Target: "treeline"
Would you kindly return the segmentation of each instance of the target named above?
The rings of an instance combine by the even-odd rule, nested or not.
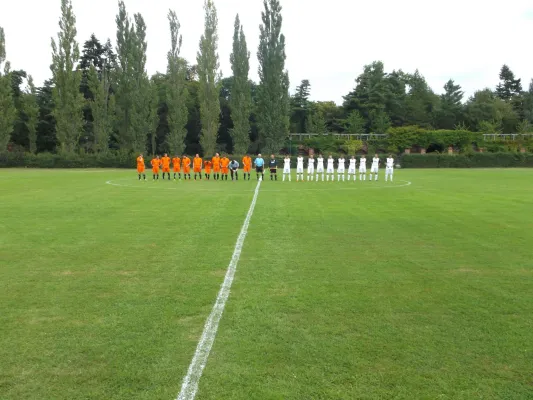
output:
[[[60,33],[52,41],[52,77],[36,88],[31,77],[25,70],[12,70],[6,58],[4,30],[0,30],[0,151],[104,154],[109,153],[182,153],[210,155],[216,151],[240,154],[247,152],[277,152],[288,145],[287,133],[390,133],[395,140],[394,149],[407,140],[398,128],[412,126],[430,131],[441,130],[484,133],[529,133],[533,131],[533,80],[525,91],[520,80],[505,64],[501,69],[498,86],[479,90],[466,100],[460,86],[451,80],[445,83],[443,95],[436,95],[419,72],[386,71],[383,63],[378,61],[366,66],[356,80],[354,89],[345,95],[343,104],[310,101],[311,83],[304,79],[289,97],[289,79],[285,64],[285,38],[283,33],[280,0],[265,0],[257,55],[259,63],[259,83],[249,80],[250,55],[243,26],[236,15],[231,60],[232,76],[223,78],[219,73],[218,20],[214,0],[204,1],[205,29],[200,41],[196,60],[185,60],[180,54],[183,39],[178,14],[170,9],[168,13],[170,47],[167,56],[167,72],[149,76],[146,70],[147,27],[141,14],[129,15],[123,1],[119,1],[116,22],[117,30],[114,47],[109,39],[103,43],[93,34],[80,49],[77,39],[75,14],[70,0],[61,0]]]

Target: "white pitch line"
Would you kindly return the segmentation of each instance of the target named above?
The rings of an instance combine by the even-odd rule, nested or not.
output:
[[[259,181],[256,186],[253,198],[236,243],[232,257],[223,282],[212,310],[205,323],[203,331],[187,373],[183,380],[180,393],[178,395],[177,400],[194,400],[198,389],[198,385],[204,369],[207,363],[210,351],[214,342],[218,328],[219,323],[225,307],[226,302],[229,296],[236,269],[247,233],[250,221],[255,207],[259,192],[261,181]]]

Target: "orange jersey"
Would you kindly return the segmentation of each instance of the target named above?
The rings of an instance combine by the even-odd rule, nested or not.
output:
[[[144,158],[140,156],[138,157],[137,158],[137,169],[138,173],[143,173],[145,170],[145,165]]]
[[[161,163],[163,172],[170,172],[170,165],[171,159],[167,156],[168,157],[164,157],[161,159]]]
[[[252,165],[252,161],[250,157],[248,156],[244,156],[242,160],[243,166],[243,171],[246,172],[250,172],[251,170]]]
[[[194,172],[201,172],[202,166],[202,159],[199,157],[195,157],[193,161],[193,166]]]
[[[181,159],[177,157],[172,158],[173,170],[175,172],[180,172],[181,168]]]
[[[190,172],[190,168],[191,162],[190,158],[186,157],[185,157],[183,158],[182,159],[182,166],[185,174]]]
[[[220,162],[221,170],[223,174],[227,174],[229,172],[229,168],[230,160],[226,157],[225,157],[220,160]]]
[[[220,159],[220,166],[223,168],[228,168],[230,163],[230,161],[227,157],[223,157],[225,158]]]
[[[161,160],[161,164],[163,168],[170,168],[171,159],[167,156],[168,157],[163,157]]]
[[[155,158],[151,160],[152,170],[154,173],[158,173],[161,162],[159,159]]]
[[[220,170],[220,157],[213,157],[211,161],[212,161],[212,165],[214,173],[215,172],[219,172]]]
[[[210,174],[211,172],[212,165],[211,161],[205,161],[204,163],[205,173]]]

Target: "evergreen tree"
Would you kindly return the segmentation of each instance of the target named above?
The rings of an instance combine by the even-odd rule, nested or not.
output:
[[[262,23],[260,27],[260,41],[258,50],[259,72],[260,83],[258,89],[257,123],[261,140],[264,146],[264,151],[270,153],[277,152],[288,134],[290,106],[289,99],[289,77],[285,65],[286,56],[285,51],[285,36],[281,33],[282,23],[281,8],[279,0],[264,0],[264,10],[262,14]]]
[[[92,97],[89,101],[93,121],[92,125],[95,149],[98,152],[104,153],[108,151],[109,147],[109,142],[113,129],[115,104],[113,95],[110,95],[110,83],[108,71],[103,70],[99,78],[96,66],[91,65],[89,69],[88,80],[88,86]]]
[[[213,0],[205,0],[204,6],[205,14],[205,29],[200,41],[200,48],[197,54],[197,58],[199,81],[200,85],[199,90],[200,114],[201,124],[201,134],[200,143],[202,147],[204,156],[214,154],[216,147],[218,130],[220,125],[219,119],[220,113],[220,108],[219,91],[218,87],[220,79],[218,70],[219,68],[219,59],[217,51],[218,47],[218,19],[216,10]]]
[[[365,126],[366,122],[359,112],[358,110],[353,110],[344,121],[345,132],[351,134],[360,134],[365,133]]]
[[[439,98],[431,89],[422,75],[421,75],[417,69],[414,73],[408,76],[408,82],[409,90],[405,99],[406,113],[406,123],[409,125],[417,125],[422,127],[431,128],[432,126],[435,115],[435,110],[438,108]]]
[[[503,65],[501,69],[499,74],[500,82],[496,88],[496,93],[499,98],[505,101],[509,101],[515,95],[520,94],[522,90],[521,79],[515,79],[514,73],[510,69],[507,65]]]
[[[302,80],[300,84],[296,88],[294,96],[291,97],[291,128],[293,132],[300,133],[306,133],[306,126],[310,111],[309,104],[309,100],[311,84],[310,84],[309,80]]]
[[[39,120],[37,128],[37,152],[55,152],[58,145],[56,134],[56,122],[53,113],[54,106],[53,91],[53,82],[51,79],[45,81],[42,87],[37,88],[37,100],[39,107]]]
[[[23,105],[23,109],[26,116],[25,123],[28,131],[29,143],[29,149],[31,153],[35,153],[37,150],[37,131],[39,119],[39,106],[37,96],[37,90],[34,84],[33,79],[30,74],[28,77],[28,84],[27,91],[24,95]]]
[[[13,99],[11,76],[9,62],[6,62],[5,37],[4,30],[1,26],[0,29],[0,152],[5,151],[9,142],[11,134],[13,131],[17,113]],[[2,73],[2,66],[4,72]]]
[[[233,74],[233,84],[230,99],[231,118],[232,118],[234,127],[230,131],[233,143],[233,151],[238,154],[245,154],[248,150],[250,143],[250,132],[251,96],[251,86],[248,78],[249,70],[249,60],[250,54],[247,48],[246,40],[243,29],[237,13],[234,26],[233,47],[233,51],[230,58]]]
[[[316,109],[308,115],[306,127],[307,133],[311,133],[318,134],[322,135],[328,132],[326,121],[323,113]]]
[[[168,73],[167,85],[167,89],[168,123],[169,129],[166,140],[168,146],[171,154],[181,154],[185,146],[185,139],[187,135],[186,127],[188,119],[188,114],[187,103],[189,95],[186,84],[187,72],[187,64],[185,60],[180,58],[180,54],[182,42],[182,37],[179,33],[180,25],[179,21],[175,12],[170,10],[168,16],[170,26],[171,40],[171,49],[167,56],[168,60],[167,75]]]
[[[462,101],[464,94],[460,85],[456,85],[454,81],[450,79],[444,86],[445,93],[440,96],[440,103],[436,112],[435,127],[439,129],[453,129],[459,123],[462,118],[462,110],[463,108]]]
[[[57,126],[57,138],[59,142],[61,151],[71,153],[76,150],[83,127],[83,107],[84,103],[83,96],[80,92],[81,70],[75,66],[79,59],[79,47],[76,41],[76,19],[73,13],[71,0],[61,0],[61,9],[60,30],[57,42],[52,38],[53,64],[51,68],[55,85],[53,90],[54,108],[53,112]]]

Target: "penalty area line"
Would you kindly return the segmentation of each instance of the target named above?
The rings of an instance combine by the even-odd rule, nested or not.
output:
[[[250,222],[256,204],[261,184],[259,180],[255,189],[253,198],[236,243],[232,257],[227,269],[226,275],[218,293],[215,303],[210,314],[205,323],[204,328],[192,360],[189,366],[187,374],[183,380],[180,392],[176,400],[193,400],[198,390],[198,386],[204,369],[207,363],[211,348],[214,342],[220,321],[227,301],[229,296],[236,269],[247,233]]]

